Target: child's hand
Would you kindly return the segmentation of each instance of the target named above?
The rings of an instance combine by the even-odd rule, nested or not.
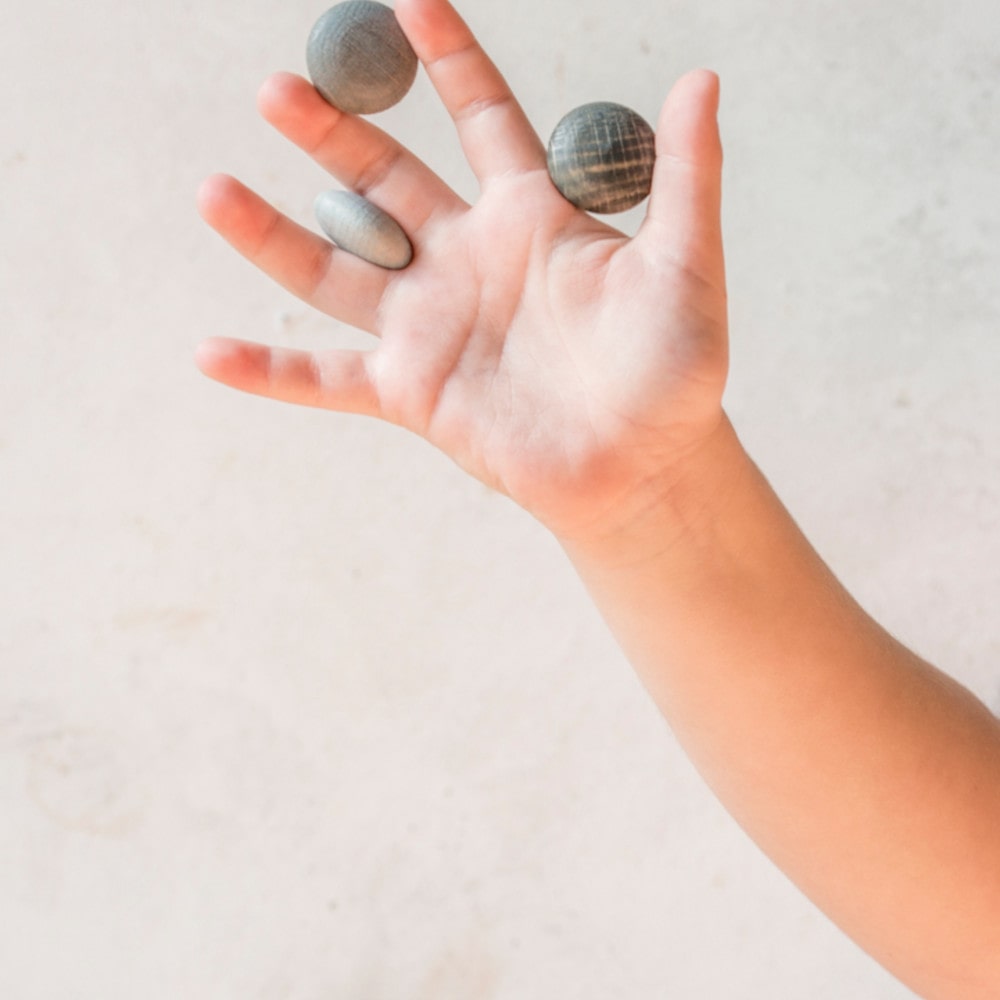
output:
[[[414,244],[414,260],[405,271],[387,271],[348,255],[294,223],[231,178],[214,176],[203,185],[199,203],[205,219],[252,262],[314,307],[381,338],[369,353],[334,349],[311,353],[214,338],[201,346],[198,357],[203,372],[234,387],[288,401],[377,416],[421,433],[477,478],[506,493],[564,538],[603,533],[670,489],[684,458],[704,443],[722,421],[721,398],[727,369],[726,303],[719,217],[721,152],[715,118],[719,85],[711,72],[692,72],[673,88],[658,122],[656,174],[647,216],[633,240],[574,208],[559,195],[547,175],[544,148],[501,77],[446,0],[398,0],[395,12],[451,115],[482,191],[473,206],[462,201],[431,170],[372,124],[332,109],[303,79],[282,73],[266,83],[259,97],[263,115],[344,184],[374,201],[398,220]]]
[[[415,259],[403,272],[386,271],[340,252],[226,177],[207,181],[200,202],[206,219],[258,266],[317,308],[382,338],[374,350],[307,353],[215,340],[202,346],[199,363],[208,374],[236,387],[281,399],[383,417],[423,434],[480,479],[516,499],[556,533],[624,650],[692,759],[729,809],[780,867],[870,953],[924,996],[975,1000],[1000,997],[996,927],[1000,926],[1000,724],[970,692],[914,656],[864,614],[806,541],[741,446],[720,408],[727,366],[726,307],[719,216],[721,155],[716,125],[717,81],[710,73],[692,73],[674,86],[659,120],[656,172],[647,218],[631,241],[563,201],[548,178],[543,148],[506,86],[446,0],[397,0],[396,14],[455,121],[482,193],[467,206],[420,162],[369,123],[331,109],[301,78],[276,76],[260,95],[264,115],[349,187],[369,197],[398,220],[414,243]]]

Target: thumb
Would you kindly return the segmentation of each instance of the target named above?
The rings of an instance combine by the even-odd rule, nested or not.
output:
[[[696,70],[686,74],[672,87],[660,114],[656,138],[656,158],[652,188],[647,215],[636,238],[646,244],[642,250],[652,257],[661,256],[694,272],[720,289],[724,286],[721,227],[721,184],[722,150],[717,121],[719,98],[719,77],[709,70]]]

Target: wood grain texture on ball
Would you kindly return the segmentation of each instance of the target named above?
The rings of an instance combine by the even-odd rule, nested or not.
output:
[[[318,223],[329,238],[341,249],[374,264],[394,270],[405,268],[412,260],[412,246],[404,231],[390,215],[360,195],[349,191],[334,190],[320,194],[315,201],[314,210]]]
[[[561,194],[575,206],[597,213],[611,213],[623,211],[639,203],[648,195],[651,188],[655,155],[655,136],[652,128],[639,114],[624,106],[609,102],[596,102],[574,109],[559,122],[553,132],[548,145],[547,160],[550,177]]]
[[[391,8],[374,0],[347,0],[327,10],[315,23],[307,43],[307,67],[314,86],[329,103],[344,111],[354,114],[371,114],[385,110],[400,101],[410,89],[416,76],[418,61]]]

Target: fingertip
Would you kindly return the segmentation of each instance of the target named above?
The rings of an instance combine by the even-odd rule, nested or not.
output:
[[[433,5],[426,0],[395,0],[393,6],[394,14],[409,37],[410,26],[415,26]]]
[[[695,99],[712,107],[717,106],[721,86],[720,77],[715,71],[705,68],[696,68],[688,71],[678,78],[668,96],[668,103],[671,98],[677,99],[682,96],[687,99]]]
[[[200,371],[209,378],[232,388],[258,394],[267,394],[267,361],[270,351],[262,345],[228,337],[211,337],[199,344],[195,352],[195,362]]]
[[[442,54],[470,44],[473,40],[471,30],[452,5],[445,0],[396,0],[394,8],[399,23],[418,56],[425,65],[435,60]]]
[[[230,201],[233,195],[239,189],[239,182],[229,175],[221,173],[216,173],[205,178],[199,186],[196,196],[196,202],[199,213],[206,222],[215,227],[222,214],[224,206]]]
[[[714,71],[706,68],[697,68],[685,74],[683,78],[691,88],[702,93],[707,103],[717,109],[721,88],[720,76]]]
[[[313,86],[308,80],[292,72],[281,71],[272,74],[263,81],[258,90],[256,101],[258,112],[267,121],[272,122],[306,91],[314,91]]]
[[[657,151],[674,159],[690,163],[703,163],[721,158],[721,145],[717,120],[721,88],[720,78],[713,70],[695,68],[678,79],[668,94],[659,117],[657,132]]]
[[[194,355],[195,364],[202,373],[212,378],[217,378],[225,364],[226,360],[232,356],[231,341],[221,337],[213,337],[205,340],[197,345]]]
[[[697,68],[688,71],[678,78],[671,88],[664,103],[661,116],[676,112],[682,107],[695,106],[701,109],[714,111],[717,109],[721,86],[720,78],[714,71],[703,68]]]

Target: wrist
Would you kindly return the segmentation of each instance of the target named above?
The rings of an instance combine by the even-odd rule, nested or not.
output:
[[[750,475],[753,465],[728,418],[723,412],[716,426],[666,470],[645,480],[598,520],[577,531],[556,534],[557,539],[573,561],[615,569],[635,566],[674,552],[705,550],[712,544]]]

